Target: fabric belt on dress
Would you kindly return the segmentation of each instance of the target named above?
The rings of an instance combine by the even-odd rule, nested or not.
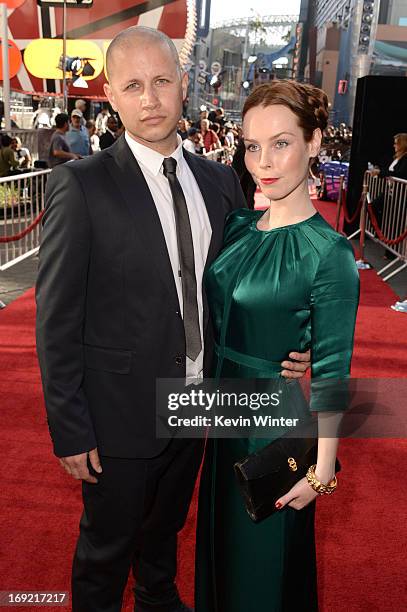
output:
[[[241,365],[273,374],[280,374],[283,369],[280,362],[274,361],[252,356],[235,350],[225,346],[220,346],[215,343],[215,351],[220,361],[226,359],[237,363]]]

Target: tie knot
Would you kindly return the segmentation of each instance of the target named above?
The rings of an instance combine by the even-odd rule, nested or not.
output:
[[[177,162],[174,158],[170,157],[166,158],[164,158],[163,163],[163,172],[166,177],[170,174],[175,174],[176,172]]]

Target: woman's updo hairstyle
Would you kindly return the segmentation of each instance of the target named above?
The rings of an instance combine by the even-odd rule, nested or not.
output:
[[[248,111],[253,108],[259,106],[267,107],[273,105],[282,105],[288,108],[297,116],[298,124],[302,129],[304,134],[304,138],[306,142],[311,141],[315,129],[319,128],[323,134],[328,122],[328,98],[324,91],[314,86],[289,80],[273,80],[275,81],[258,86],[248,97],[244,105],[242,115],[243,120]]]

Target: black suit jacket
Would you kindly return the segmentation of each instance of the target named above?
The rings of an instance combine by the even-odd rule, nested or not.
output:
[[[121,457],[153,457],[164,449],[169,441],[155,438],[155,378],[185,377],[185,336],[173,274],[158,213],[141,170],[125,140],[122,136],[113,147],[82,160],[68,163],[55,168],[48,179],[36,294],[37,308],[37,348],[49,425],[56,456],[67,456],[87,451],[97,446],[102,455]],[[232,209],[245,207],[245,201],[235,172],[230,168],[184,151],[184,156],[196,179],[203,196],[212,228],[212,234],[206,266],[212,262],[221,247],[225,217]],[[204,295],[205,373],[208,373],[213,342],[207,303]]]
[[[395,165],[392,171],[389,171],[389,165],[391,164],[391,160],[386,166],[381,168],[380,177],[384,177],[388,176],[402,179],[407,180],[407,154],[403,155]]]

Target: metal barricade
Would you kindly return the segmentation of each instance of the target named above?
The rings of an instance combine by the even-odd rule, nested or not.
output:
[[[366,235],[392,253],[396,257],[379,271],[379,275],[397,264],[402,264],[382,279],[386,281],[407,267],[407,181],[394,177],[380,177],[366,170],[364,178],[362,212],[360,220],[360,229],[348,237],[353,239],[356,235],[361,234],[361,259],[363,260],[364,235]]]
[[[41,228],[40,221],[45,208],[45,189],[46,181],[51,169],[34,172],[29,172],[19,175],[0,178],[0,271],[6,270],[17,263],[37,253],[40,245],[40,238]]]

